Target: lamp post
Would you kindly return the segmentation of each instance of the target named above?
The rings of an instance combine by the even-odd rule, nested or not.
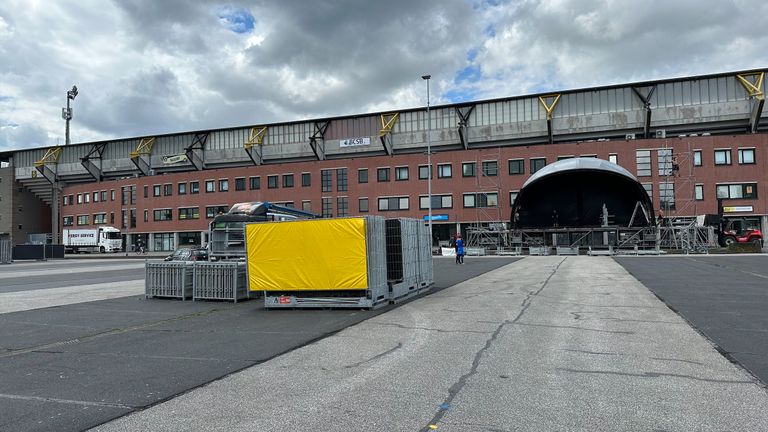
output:
[[[426,81],[427,103],[426,102],[427,124],[427,149],[428,175],[428,222],[431,246],[434,243],[432,220],[432,184],[431,147],[431,124],[430,101],[430,83],[431,75],[423,75],[422,79]]]
[[[62,109],[62,118],[66,120],[65,139],[65,145],[70,145],[70,128],[69,124],[72,117],[72,111],[70,107],[70,100],[74,100],[78,93],[77,87],[73,85],[72,89],[67,92],[67,107]]]
[[[60,206],[59,187],[57,178],[58,176],[58,164],[55,165],[54,179],[52,185],[51,210],[51,234],[53,244],[57,244],[59,240],[59,204]],[[62,108],[62,117],[65,121],[65,145],[70,145],[70,121],[72,118],[72,110],[70,106],[70,101],[75,99],[78,93],[77,87],[73,85],[71,89],[67,91],[66,108]]]

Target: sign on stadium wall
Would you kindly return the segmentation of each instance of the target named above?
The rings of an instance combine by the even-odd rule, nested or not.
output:
[[[371,137],[363,137],[361,138],[356,138],[344,139],[340,140],[340,147],[344,148],[345,147],[362,146],[371,144]]]

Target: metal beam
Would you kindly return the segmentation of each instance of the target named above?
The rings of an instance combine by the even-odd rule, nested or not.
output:
[[[315,130],[312,136],[308,137],[310,141],[310,146],[313,152],[318,160],[325,160],[325,140],[324,136],[327,129],[331,121],[325,121],[323,122],[315,122],[314,125]],[[318,144],[318,140],[320,141]]]
[[[637,87],[632,87],[633,92],[635,93],[642,102],[644,107],[644,115],[643,138],[650,138],[650,130],[652,114],[651,105],[651,98],[656,88],[656,84],[647,88],[649,89],[645,95]]]
[[[752,107],[749,122],[749,132],[756,133],[761,116],[765,97],[762,88],[764,77],[764,72],[752,72],[754,73],[739,74],[735,75],[737,79],[746,90],[751,100]]]
[[[81,158],[81,164],[96,181],[101,181],[103,178],[103,174],[101,166],[102,162],[102,157],[107,144],[106,142],[93,144],[89,153],[85,157]],[[98,165],[91,160],[94,159],[98,159],[99,163]]]
[[[463,147],[465,150],[469,149],[468,136],[468,122],[469,118],[475,107],[475,105],[470,105],[472,106],[455,107],[455,111],[459,117],[458,128],[459,137]]]
[[[264,163],[262,146],[267,135],[268,126],[258,126],[252,128],[250,134],[248,141],[244,144],[244,148],[249,157],[256,166],[261,165]]]
[[[388,114],[380,114],[381,128],[379,132],[379,136],[382,144],[387,155],[392,156],[394,151],[391,135],[394,126],[399,116],[399,113],[392,113]]]
[[[187,159],[193,166],[197,170],[205,170],[205,165],[204,156],[207,139],[210,133],[206,132],[204,133],[196,133],[191,144],[185,148],[185,152]]]
[[[553,133],[552,118],[552,114],[561,96],[560,94],[551,94],[549,95],[544,95],[538,97],[540,103],[544,108],[547,114],[547,118],[548,140],[549,144],[553,144]]]
[[[151,172],[151,156],[156,137],[148,137],[141,139],[136,149],[130,153],[131,160],[143,175],[148,176]]]

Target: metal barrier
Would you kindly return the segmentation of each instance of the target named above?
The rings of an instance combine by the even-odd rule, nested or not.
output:
[[[529,255],[534,256],[536,255],[541,256],[545,256],[550,254],[550,247],[548,246],[529,246]]]
[[[389,288],[389,303],[397,303],[419,293],[418,285],[419,275],[419,249],[418,226],[420,221],[416,219],[399,218],[385,220],[386,232],[386,240],[387,276]]]
[[[193,300],[227,300],[236,302],[240,300],[249,298],[249,293],[246,283],[246,267],[244,262],[195,262],[193,269],[193,285],[192,294]]]
[[[557,246],[556,249],[556,253],[558,256],[569,255],[579,255],[579,247],[577,246]]]
[[[11,243],[10,239],[0,238],[0,264],[7,264],[12,262],[12,252]]]
[[[159,297],[178,298],[184,300],[192,297],[193,289],[193,262],[179,262],[147,261],[145,265],[146,270],[145,287],[145,298]]]
[[[428,226],[422,223],[417,224],[418,230],[418,279],[417,283],[419,292],[423,292],[430,289],[434,282],[432,247],[432,240]]]

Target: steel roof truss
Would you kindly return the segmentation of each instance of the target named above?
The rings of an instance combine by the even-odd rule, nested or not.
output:
[[[203,133],[199,133],[195,134],[191,145],[185,148],[185,153],[189,162],[191,163],[196,170],[204,170],[205,168],[204,156],[207,139],[210,133],[207,132]]]
[[[325,121],[323,122],[315,122],[314,127],[315,131],[312,136],[308,137],[311,148],[318,160],[325,160],[325,140],[324,136],[327,129],[331,121]],[[318,143],[318,139],[321,141]]]

